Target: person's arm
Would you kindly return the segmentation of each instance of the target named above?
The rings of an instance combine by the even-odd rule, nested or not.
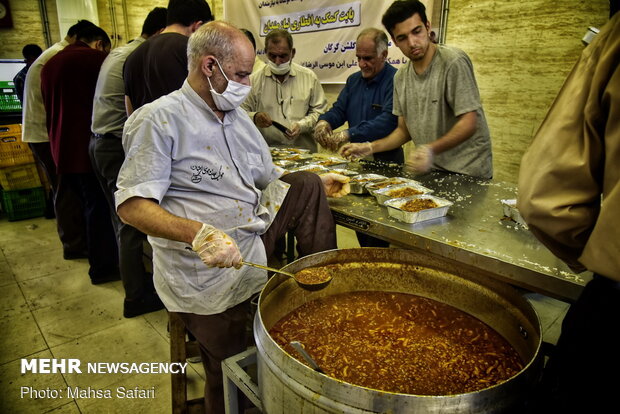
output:
[[[620,139],[620,70],[617,64],[617,57],[620,50],[620,17],[616,17],[615,30],[602,30],[591,44],[582,52],[582,56],[569,75],[536,134],[529,148],[523,157],[519,173],[517,207],[534,235],[557,256],[563,260],[575,271],[583,271],[587,265],[591,270],[617,260],[618,248],[618,238],[614,231],[618,208],[614,202],[617,198],[618,182],[617,152]]]
[[[128,118],[134,111],[133,105],[129,96],[125,95],[125,107],[127,115]]]
[[[319,116],[317,124],[314,126],[313,137],[315,141],[323,147],[333,151],[337,150],[339,142],[334,141],[336,135],[332,132],[347,121],[346,110],[349,100],[349,95],[350,87],[349,82],[350,76],[345,86],[338,96],[336,101],[330,110]],[[347,133],[345,140],[348,135]]]
[[[477,124],[477,111],[473,111],[462,114],[458,118],[458,120],[448,132],[431,143],[427,144],[435,155],[439,154],[455,147],[473,136],[476,130]]]
[[[132,226],[148,235],[186,243],[198,254],[207,267],[240,267],[242,259],[241,254],[234,240],[225,233],[211,225],[173,215],[158,205],[154,200],[138,197],[132,197],[121,203],[117,208],[117,213],[123,222]]]
[[[139,197],[132,197],[120,204],[117,209],[117,213],[123,222],[132,226],[148,235],[187,243],[191,245],[192,241],[202,225],[200,222],[176,216],[168,212],[153,200]]]
[[[465,113],[459,116],[458,120],[455,124],[446,134],[434,141],[424,145],[416,146],[413,152],[409,155],[405,161],[405,169],[417,173],[426,173],[432,168],[435,155],[443,152],[455,147],[470,138],[476,132],[477,118],[477,111]]]
[[[387,136],[371,142],[359,143],[353,143],[345,144],[339,151],[340,155],[348,159],[355,159],[364,157],[374,153],[387,151],[398,148],[403,145],[411,139],[406,123],[403,117],[399,115],[398,120],[398,127]]]
[[[397,148],[403,145],[407,142],[411,140],[407,126],[404,117],[400,116],[398,119],[398,124],[396,128],[387,136],[381,139],[371,142],[373,153],[382,152],[392,150]]]
[[[22,72],[24,69],[18,73],[13,80],[16,91],[18,98],[22,104],[23,107],[24,97],[24,87],[26,74]]]

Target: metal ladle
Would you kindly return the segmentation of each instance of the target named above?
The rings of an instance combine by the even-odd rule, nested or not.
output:
[[[299,341],[291,341],[290,344],[308,363],[315,371],[325,374],[325,372],[320,368],[316,362],[307,352]]]
[[[329,284],[331,280],[331,276],[327,280],[316,283],[309,283],[298,280],[300,279],[295,274],[273,268],[250,262],[242,261],[242,265],[246,265],[277,273],[279,273],[290,277],[294,279],[301,288],[308,290],[319,290],[323,288]]]

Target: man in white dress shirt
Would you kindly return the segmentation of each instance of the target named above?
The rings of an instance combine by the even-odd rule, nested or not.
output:
[[[268,278],[265,271],[241,265],[241,260],[264,264],[274,248],[276,240],[290,230],[295,233],[299,254],[304,255],[336,247],[335,225],[325,196],[341,196],[347,193],[346,177],[329,174],[320,177],[306,172],[287,174],[273,164],[268,146],[246,113],[238,107],[249,92],[249,78],[254,62],[253,47],[245,35],[232,25],[222,22],[212,22],[204,25],[191,36],[188,46],[189,76],[180,89],[138,109],[126,122],[123,135],[126,158],[120,172],[115,195],[118,213],[122,220],[146,233],[153,248],[154,282],[158,294],[168,310],[179,313],[187,328],[198,340],[206,374],[205,403],[207,413],[218,413],[224,410],[221,361],[244,350],[246,345],[246,322],[250,298],[260,290]]]

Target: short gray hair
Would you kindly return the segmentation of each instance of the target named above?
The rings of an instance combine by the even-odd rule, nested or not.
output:
[[[286,40],[290,50],[292,51],[293,47],[293,39],[291,34],[287,30],[283,29],[272,29],[267,35],[265,39],[265,50],[270,43],[279,43],[282,39]]]
[[[368,37],[372,38],[375,44],[377,56],[381,54],[388,49],[388,40],[387,36],[384,31],[373,27],[365,29],[358,34],[356,41],[363,37]]]
[[[216,57],[221,65],[228,59],[232,58],[234,49],[233,40],[235,31],[244,36],[242,32],[233,25],[223,21],[213,21],[203,25],[190,36],[187,47],[188,69],[190,72],[199,64],[201,57],[208,55],[212,55]]]

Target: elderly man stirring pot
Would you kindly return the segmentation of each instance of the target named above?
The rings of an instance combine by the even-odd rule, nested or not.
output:
[[[187,328],[198,340],[206,373],[205,400],[207,412],[223,412],[221,360],[245,350],[246,322],[250,298],[261,289],[267,279],[266,271],[241,265],[241,260],[264,264],[273,251],[276,240],[292,229],[296,237],[299,254],[305,255],[336,247],[335,225],[325,196],[339,197],[347,193],[346,177],[334,174],[316,175],[305,172],[286,174],[273,164],[268,147],[246,112],[238,108],[249,91],[249,78],[254,62],[254,49],[243,32],[228,23],[216,21],[204,25],[191,36],[188,46],[189,76],[180,89],[138,109],[126,122],[122,141],[127,155],[118,179],[116,197],[117,211],[122,220],[146,233],[153,248],[154,282],[159,296],[169,311],[179,312]]]

